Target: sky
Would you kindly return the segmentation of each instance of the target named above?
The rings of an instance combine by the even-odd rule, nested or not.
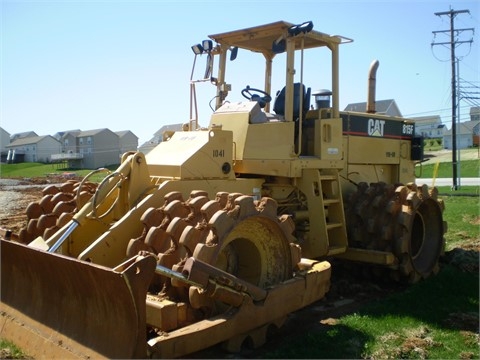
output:
[[[479,106],[480,98],[479,62],[480,1],[419,0],[415,1],[385,0],[381,1],[265,0],[222,1],[150,0],[80,0],[70,1],[0,0],[0,126],[11,134],[34,130],[38,135],[53,135],[57,132],[76,129],[85,130],[107,128],[113,131],[131,130],[139,139],[139,145],[151,139],[162,126],[188,122],[190,118],[190,79],[194,57],[191,46],[215,34],[283,20],[295,24],[312,21],[316,31],[353,38],[353,43],[340,45],[340,108],[344,109],[348,104],[366,101],[368,70],[372,60],[378,59],[376,100],[394,99],[404,117],[439,115],[447,127],[451,128],[451,66],[449,45],[430,45],[450,41],[449,33],[435,32],[450,29],[450,18],[434,14],[452,10],[470,10],[455,17],[455,29],[466,29],[457,34],[456,41],[474,41],[456,44],[455,53],[460,60],[457,70],[461,83],[460,122],[469,120],[470,106]],[[263,88],[263,69],[251,63],[252,77],[241,71],[235,72],[235,67],[227,68],[227,81],[233,85],[228,100],[242,101],[241,91],[246,85]],[[197,85],[199,124],[207,127],[212,112],[208,103],[215,93],[215,87],[207,83]],[[331,87],[322,77],[304,78],[304,82],[314,90]],[[330,62],[315,61],[308,65],[321,71],[330,72]],[[196,70],[205,68],[201,55]],[[240,58],[248,59],[249,54],[238,53]]]

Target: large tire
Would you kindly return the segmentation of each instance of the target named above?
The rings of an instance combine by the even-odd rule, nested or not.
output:
[[[204,191],[193,191],[185,202],[179,193],[167,193],[165,204],[160,208],[147,210],[142,218],[145,228],[140,238],[130,240],[127,255],[131,256],[140,251],[148,251],[157,255],[159,264],[177,271],[182,271],[183,265],[187,257],[193,257],[229,273],[254,285],[265,289],[293,277],[294,269],[301,257],[299,247],[291,245],[295,240],[292,234],[295,225],[289,216],[277,217],[277,204],[272,198],[266,198],[256,201],[252,197],[237,193],[218,193],[214,200],[209,200]],[[157,276],[155,288],[173,300],[178,299],[184,301],[185,292],[181,289],[185,285],[162,276]],[[190,303],[194,308],[210,303],[205,299],[199,299],[199,295],[190,289]]]
[[[350,247],[355,248],[392,252],[396,257],[396,265],[394,270],[390,270],[391,277],[399,281],[413,283],[437,273],[439,269],[439,260],[444,251],[445,242],[444,235],[447,228],[442,216],[444,209],[444,202],[438,198],[438,193],[436,188],[429,189],[427,185],[416,186],[413,182],[406,185],[391,185],[383,183],[360,183],[356,192],[350,195],[345,205],[348,237]]]
[[[211,218],[208,225],[209,231],[204,241],[196,246],[193,256],[198,259],[211,264],[259,287],[267,288],[293,277],[293,269],[296,263],[292,264],[293,258],[291,243],[295,240],[291,234],[293,226],[289,217],[277,217],[277,204],[273,199],[265,198],[258,202],[254,201],[252,197],[239,194],[231,194],[229,201],[230,205],[225,209],[216,212]]]
[[[187,200],[183,201],[180,193],[170,193],[165,196],[165,203],[161,208],[147,210],[142,217],[145,228],[140,238],[131,240],[128,251],[131,255],[136,251],[147,251],[156,254],[159,265],[170,268],[175,271],[183,273],[186,260],[191,257],[213,266],[257,287],[265,289],[292,278],[301,257],[300,247],[294,244],[293,230],[295,225],[289,216],[277,216],[277,202],[269,197],[256,201],[250,196],[234,193],[218,192],[214,200],[209,200],[206,193],[202,191],[193,191]],[[157,275],[149,291],[157,297],[188,306],[186,323],[194,323],[228,311],[234,307],[242,306],[247,295],[240,289],[232,290],[227,287],[209,285],[206,289],[190,286],[179,280]],[[282,317],[249,332],[240,334],[224,343],[225,349],[235,349],[250,337],[255,340],[257,346],[265,342],[266,330],[270,327],[280,327],[286,317]],[[157,330],[150,328],[152,337],[157,336]]]

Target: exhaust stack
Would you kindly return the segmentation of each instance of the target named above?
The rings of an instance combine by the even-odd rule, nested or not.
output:
[[[375,60],[370,64],[368,83],[368,90],[367,101],[366,112],[369,113],[376,113],[375,103],[376,79],[376,72],[378,68],[379,64],[379,60]]]

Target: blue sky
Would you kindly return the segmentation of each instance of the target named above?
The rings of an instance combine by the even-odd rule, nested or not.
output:
[[[449,128],[451,120],[451,69],[449,48],[439,45],[432,48],[431,43],[449,41],[448,35],[438,34],[435,40],[432,31],[448,30],[450,25],[448,16],[434,16],[435,12],[453,10],[469,10],[471,14],[459,14],[455,19],[455,28],[475,28],[476,32],[463,31],[458,40],[474,40],[473,44],[457,45],[456,54],[462,59],[458,70],[465,86],[479,86],[479,35],[480,1],[370,1],[259,1],[244,0],[240,1],[107,1],[83,0],[71,1],[1,0],[1,41],[0,126],[11,134],[32,130],[41,135],[52,135],[58,131],[74,129],[86,130],[108,128],[113,131],[130,130],[138,136],[140,144],[148,140],[162,125],[189,122],[189,82],[193,61],[192,45],[214,34],[281,20],[296,23],[312,20],[316,30],[330,34],[338,34],[354,39],[353,43],[342,45],[340,55],[340,107],[366,100],[368,67],[375,58],[380,61],[377,77],[377,100],[394,99],[404,116],[440,115]],[[227,81],[232,83],[231,101],[242,101],[240,91],[244,86],[263,87],[262,75],[245,80],[245,73],[227,73]],[[214,86],[201,83],[198,87],[200,125],[207,126],[211,112],[208,102],[214,94]],[[312,89],[329,88],[329,84],[316,79],[303,79]],[[461,121],[468,120],[471,102],[463,101],[461,105]],[[330,65],[327,61],[325,68],[329,72]]]

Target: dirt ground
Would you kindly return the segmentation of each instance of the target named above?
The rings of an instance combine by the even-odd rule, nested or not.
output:
[[[429,164],[437,162],[452,162],[452,151],[447,149],[442,150],[429,152],[427,150],[424,155],[425,159],[429,159],[429,161],[425,164]],[[460,154],[457,153],[457,160],[475,160],[480,159],[480,148],[470,148],[468,149],[464,149],[460,150]]]
[[[42,178],[38,179],[0,179],[0,228],[11,230],[13,233],[17,233],[22,227],[26,226],[26,220],[25,211],[27,207],[31,202],[38,201],[42,196],[42,189],[50,183],[60,183],[62,179],[55,179],[49,180]]]
[[[347,277],[337,272],[338,279],[332,278],[332,285],[331,289],[325,298],[311,306],[291,314],[285,324],[276,336],[259,349],[255,350],[246,349],[240,354],[235,354],[233,358],[261,358],[263,353],[274,349],[280,344],[291,336],[296,334],[300,328],[304,332],[314,328],[331,326],[341,316],[355,311],[368,301],[386,296],[395,292],[404,291],[403,287],[399,285],[392,285],[380,288],[376,284]],[[55,183],[59,184],[65,180],[61,178],[57,179],[0,179],[0,228],[12,230],[16,234],[21,228],[26,226],[25,210],[29,203],[39,200],[42,196],[42,189],[49,184]],[[466,241],[464,248],[455,249],[446,254],[445,260],[467,271],[478,272],[479,239],[472,239],[472,241]],[[218,346],[187,356],[191,358],[221,358],[227,356]]]
[[[25,210],[29,203],[36,201],[42,197],[42,188],[46,185],[40,185],[34,184],[30,181],[15,180],[7,181],[4,179],[0,179],[0,227],[10,230],[16,234],[22,227],[26,226],[26,221]]]

